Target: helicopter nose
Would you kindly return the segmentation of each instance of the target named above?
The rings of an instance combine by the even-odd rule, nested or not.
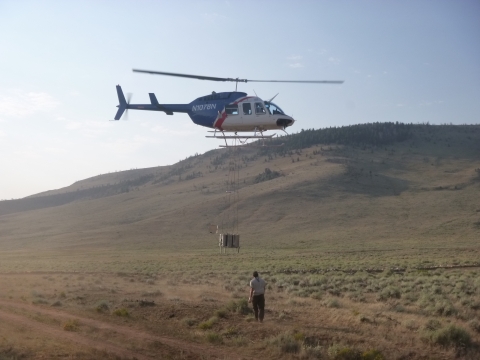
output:
[[[291,118],[281,118],[276,121],[277,126],[284,128],[285,128],[292,125],[296,121]]]

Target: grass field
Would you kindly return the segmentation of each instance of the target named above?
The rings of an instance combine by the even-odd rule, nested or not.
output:
[[[245,359],[262,357],[272,359],[480,359],[480,126],[428,126],[418,125],[412,138],[384,146],[321,144],[285,153],[244,148],[234,157],[225,149],[194,156],[172,166],[113,173],[78,182],[69,187],[18,200],[0,202],[0,359],[97,358]],[[220,255],[216,235],[208,233],[208,224],[219,224],[228,230],[234,209],[226,190],[231,161],[241,166],[238,197],[238,214],[241,249]],[[268,285],[265,323],[256,324],[248,303],[248,282],[253,270],[258,270]],[[265,181],[266,168],[281,175],[270,180]]]

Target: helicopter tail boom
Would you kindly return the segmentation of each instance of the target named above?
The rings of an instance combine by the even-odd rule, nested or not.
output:
[[[130,104],[130,96],[125,97],[120,85],[116,85],[116,89],[119,103],[117,112],[113,120],[120,120],[125,111],[130,109],[133,110],[139,110],[160,111],[164,112],[168,115],[172,115],[176,112],[185,113],[189,113],[190,109],[191,109],[190,104],[159,104],[159,103],[154,93],[149,93],[150,104]]]

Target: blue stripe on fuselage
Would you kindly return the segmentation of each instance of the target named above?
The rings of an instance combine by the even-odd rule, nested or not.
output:
[[[224,92],[205,96],[198,98],[189,104],[189,109],[188,114],[195,124],[207,127],[212,128],[214,123],[218,116],[218,113],[223,111],[226,105],[231,103],[242,97],[248,96],[247,94],[242,92]]]

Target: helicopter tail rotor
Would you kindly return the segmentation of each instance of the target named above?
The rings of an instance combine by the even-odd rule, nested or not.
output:
[[[126,101],[126,108],[125,113],[124,120],[128,121],[129,117],[128,119],[128,113],[129,113],[128,111],[130,102],[132,97],[132,93],[127,93],[126,96],[127,94]]]

